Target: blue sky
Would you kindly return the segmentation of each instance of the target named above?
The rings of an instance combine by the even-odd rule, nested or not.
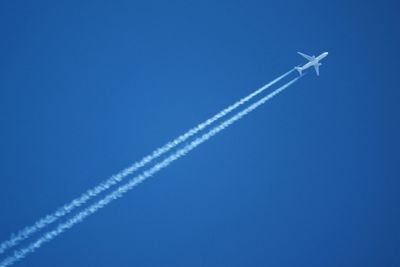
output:
[[[67,1],[3,1],[0,5],[0,165],[0,236],[1,240],[65,203],[243,96],[304,61],[296,52],[301,51],[308,54],[330,53],[323,63],[320,77],[309,74],[273,100],[118,200],[20,262],[17,266],[400,266],[400,234],[398,148],[398,68],[399,54],[398,5],[396,1],[274,1]]]

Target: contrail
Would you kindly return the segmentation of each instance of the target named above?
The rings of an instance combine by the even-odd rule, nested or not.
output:
[[[102,199],[96,202],[65,222],[60,224],[53,230],[47,232],[34,242],[33,242],[26,247],[15,251],[13,255],[5,259],[0,263],[0,267],[4,267],[9,266],[22,259],[28,254],[32,253],[39,248],[45,243],[50,241],[68,229],[72,228],[72,227],[111,202],[121,197],[130,190],[137,185],[158,172],[168,166],[173,162],[182,157],[198,146],[206,141],[245,116],[275,96],[297,81],[301,77],[297,77],[282,86],[235,115],[216,126],[206,133],[191,142],[151,168],[143,172],[139,175],[133,178],[126,183],[107,195]]]
[[[120,182],[127,176],[131,174],[140,168],[143,167],[170,150],[205,128],[214,122],[236,109],[279,81],[289,75],[295,69],[292,69],[245,97],[224,109],[209,119],[199,124],[195,127],[159,148],[155,150],[151,153],[118,173],[113,175],[109,178],[98,185],[88,190],[79,197],[74,199],[70,202],[59,208],[54,212],[40,219],[32,225],[26,227],[17,233],[12,235],[9,239],[0,244],[0,255],[8,249],[15,246],[25,239],[29,237],[43,228],[68,214],[76,208],[84,204],[89,200],[114,185]]]

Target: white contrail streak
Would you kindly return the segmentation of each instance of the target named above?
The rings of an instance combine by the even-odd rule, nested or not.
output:
[[[118,173],[113,175],[109,178],[98,185],[88,190],[79,197],[59,208],[54,212],[40,219],[32,225],[26,227],[17,233],[12,235],[9,239],[0,244],[0,255],[8,249],[15,246],[25,239],[29,237],[43,228],[68,214],[76,208],[84,204],[93,197],[108,189],[112,186],[122,181],[127,176],[154,160],[178,145],[216,121],[239,107],[247,102],[291,73],[294,70],[292,69],[269,83],[224,109],[209,119],[199,124],[195,127],[189,130],[172,141],[157,149],[147,156],[129,166]]]
[[[15,251],[13,255],[5,259],[0,263],[0,267],[6,267],[11,265],[23,258],[28,254],[32,253],[39,248],[45,243],[50,241],[68,229],[72,228],[72,227],[111,202],[121,197],[135,186],[152,176],[178,159],[182,157],[198,146],[206,141],[248,114],[278,94],[284,90],[299,79],[301,77],[297,77],[282,86],[238,113],[216,126],[206,133],[191,142],[171,155],[155,165],[151,168],[143,172],[139,175],[133,178],[126,183],[96,202],[65,222],[60,224],[53,230],[47,232],[34,242],[33,242],[26,247]]]

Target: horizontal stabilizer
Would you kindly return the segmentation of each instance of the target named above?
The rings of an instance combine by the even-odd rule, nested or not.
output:
[[[299,73],[300,77],[302,74],[302,70],[304,70],[300,67],[295,67],[295,68]]]

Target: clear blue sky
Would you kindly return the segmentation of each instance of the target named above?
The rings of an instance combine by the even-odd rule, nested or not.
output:
[[[397,1],[342,1],[172,1],[1,1],[0,11],[0,241],[91,187],[265,83],[304,61],[296,52],[315,54],[326,51],[331,52],[322,64],[320,78],[311,73],[275,99],[115,202],[17,264],[21,266],[323,266],[400,266],[399,131],[399,25]]]

